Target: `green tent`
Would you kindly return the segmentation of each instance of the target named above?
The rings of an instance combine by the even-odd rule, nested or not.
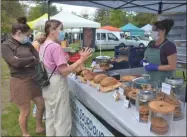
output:
[[[47,13],[38,18],[34,20],[27,23],[31,28],[32,29],[39,29],[41,28],[36,26],[38,26],[42,23],[43,23],[48,20],[48,14]]]

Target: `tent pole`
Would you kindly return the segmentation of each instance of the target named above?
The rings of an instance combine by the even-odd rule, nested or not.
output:
[[[50,0],[47,1],[48,11],[48,20],[50,20],[50,2],[51,4]]]

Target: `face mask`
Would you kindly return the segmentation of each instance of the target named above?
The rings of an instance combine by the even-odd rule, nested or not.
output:
[[[63,41],[65,37],[65,35],[63,31],[60,31],[59,34],[58,39],[59,41]]]
[[[152,31],[152,35],[151,33],[152,36],[150,36],[154,39],[152,40],[156,40],[155,41],[159,39],[159,34],[158,36],[159,32],[157,31]]]
[[[29,37],[25,36],[20,43],[23,44],[29,43],[30,41]]]

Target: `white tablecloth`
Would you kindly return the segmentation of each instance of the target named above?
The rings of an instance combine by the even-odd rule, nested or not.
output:
[[[135,109],[134,107],[128,108],[128,109],[123,106],[124,102],[123,99],[122,99],[117,102],[114,101],[113,96],[112,97],[113,92],[105,93],[98,92],[95,88],[85,84],[81,83],[69,76],[68,79],[70,89],[75,96],[85,105],[95,113],[103,119],[110,125],[117,130],[123,134],[127,136],[155,136],[155,134],[151,133],[148,128],[148,124],[143,123],[139,123],[136,119],[134,115]],[[169,135],[174,136],[186,136],[186,113],[183,120],[173,122],[172,133]]]

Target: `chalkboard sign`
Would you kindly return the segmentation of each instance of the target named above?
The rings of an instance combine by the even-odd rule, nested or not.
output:
[[[180,13],[176,14],[164,15],[159,16],[158,20],[171,19],[175,20],[174,21],[174,25],[170,31],[168,35],[168,39],[174,43],[174,40],[186,40],[186,13],[182,13],[178,14]]]

